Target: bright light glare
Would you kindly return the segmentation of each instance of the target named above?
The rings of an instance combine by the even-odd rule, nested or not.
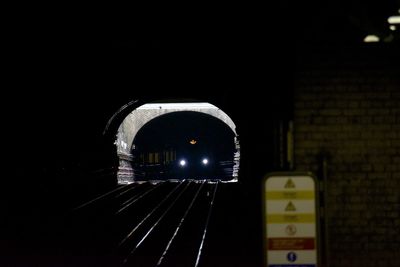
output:
[[[184,160],[180,160],[180,162],[179,163],[181,167],[182,165],[182,167],[186,165],[186,161]]]
[[[391,24],[400,24],[400,16],[392,16],[388,18],[388,23]]]
[[[206,165],[208,164],[208,159],[206,158],[205,157],[202,161],[203,164]]]
[[[218,110],[218,107],[215,106],[209,103],[203,102],[189,102],[185,103],[148,103],[141,106],[136,109],[140,110],[144,109],[149,110],[170,109],[190,110],[197,109],[209,109]]]
[[[396,26],[394,25],[390,25],[390,30],[395,31],[396,30]]]
[[[375,35],[368,35],[364,38],[364,42],[379,42],[379,37]]]

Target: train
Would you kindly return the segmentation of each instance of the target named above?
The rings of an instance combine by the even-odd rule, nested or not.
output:
[[[220,180],[229,181],[236,178],[238,163],[238,152],[236,147],[233,142],[230,146],[224,145],[220,146],[209,144],[203,144],[195,139],[189,139],[185,143],[175,144],[167,144],[154,150],[150,147],[142,148],[137,145],[133,151],[133,162],[132,166],[134,171],[134,178],[136,181],[145,180],[182,180],[186,179],[197,180]]]

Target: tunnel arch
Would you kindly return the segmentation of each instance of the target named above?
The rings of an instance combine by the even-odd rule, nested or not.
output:
[[[151,102],[139,106],[125,116],[117,131],[115,142],[119,162],[118,173],[118,183],[121,184],[131,183],[136,181],[134,171],[132,165],[134,157],[131,152],[134,139],[140,130],[149,122],[168,114],[180,112],[198,112],[216,118],[230,128],[234,135],[234,140],[232,140],[236,150],[234,158],[235,165],[233,174],[230,182],[236,182],[238,179],[238,173],[240,162],[240,150],[239,137],[236,130],[236,126],[232,119],[223,111],[214,105],[206,102],[160,102]]]

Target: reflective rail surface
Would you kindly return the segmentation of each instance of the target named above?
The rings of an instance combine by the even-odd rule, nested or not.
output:
[[[118,186],[83,203],[46,223],[47,228],[38,230],[42,234],[33,235],[41,239],[32,239],[25,250],[14,251],[15,258],[10,258],[10,266],[92,266],[99,267],[138,266],[142,267],[153,266],[191,266],[195,267],[224,266],[257,266],[258,258],[258,241],[253,239],[250,233],[257,224],[251,225],[255,220],[246,216],[247,204],[238,184],[214,182],[213,181],[148,182]]]

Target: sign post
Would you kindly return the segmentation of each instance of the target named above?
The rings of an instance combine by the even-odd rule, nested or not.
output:
[[[284,172],[267,174],[263,182],[263,215],[265,267],[317,267],[319,266],[318,211],[318,186],[315,177],[308,173]]]

